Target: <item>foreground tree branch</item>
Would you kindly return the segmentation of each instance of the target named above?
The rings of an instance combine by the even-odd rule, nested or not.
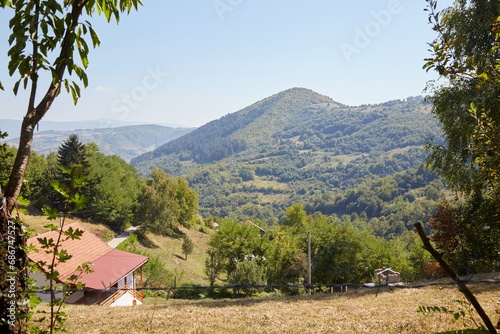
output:
[[[30,88],[27,110],[22,123],[17,154],[7,183],[5,187],[0,208],[0,333],[28,333],[27,322],[29,311],[28,297],[25,292],[28,286],[27,274],[28,262],[26,250],[26,232],[19,219],[12,219],[12,213],[16,206],[31,154],[34,129],[50,108],[64,86],[72,95],[75,105],[80,95],[80,89],[77,83],[64,77],[68,74],[74,74],[86,87],[88,83],[86,72],[89,48],[85,37],[89,37],[94,47],[100,44],[99,38],[88,21],[78,22],[83,14],[91,16],[95,13],[104,15],[107,21],[114,19],[118,22],[121,13],[127,13],[141,5],[141,0],[74,0],[70,1],[50,0],[25,1],[21,0],[1,0],[0,5],[1,10],[13,10],[9,24],[11,31],[8,41],[10,45],[8,69],[9,75],[19,77],[12,90],[17,94],[19,87]],[[39,88],[38,79],[42,72],[50,73],[52,81],[39,102],[35,102]],[[79,54],[80,64],[74,62]],[[0,90],[4,88],[0,82]]]
[[[474,295],[469,289],[466,285],[449,265],[443,258],[441,254],[435,249],[430,242],[430,239],[426,235],[422,226],[420,222],[414,225],[423,243],[424,247],[433,257],[440,265],[451,278],[457,283],[459,291],[463,293],[466,298],[474,307],[486,326],[489,332],[493,334],[497,334],[497,331],[491,320],[486,313]]]

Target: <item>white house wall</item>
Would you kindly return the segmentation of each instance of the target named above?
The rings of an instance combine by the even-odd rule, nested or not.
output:
[[[134,299],[136,302],[135,306],[136,305],[141,305],[142,303],[131,295],[130,293],[123,294],[123,295],[110,305],[110,307],[121,306],[130,306],[134,305]]]
[[[133,272],[132,272],[128,274],[126,278],[127,285],[134,289],[135,289],[134,274]]]
[[[117,284],[118,289],[122,289],[125,285],[127,285],[132,288],[135,288],[134,279],[134,273],[132,272],[118,281]]]
[[[49,280],[47,280],[45,274],[40,272],[33,272],[29,271],[29,277],[35,280],[35,284],[32,289],[38,290],[39,289],[46,289],[49,285]],[[78,291],[66,297],[65,302],[70,303],[74,303],[80,299],[84,296],[84,291]],[[50,292],[37,292],[36,295],[38,297],[43,301],[49,303],[51,300],[51,296]],[[63,298],[63,292],[58,292],[54,294],[54,298]],[[58,284],[53,284],[54,289],[60,289],[62,285]]]

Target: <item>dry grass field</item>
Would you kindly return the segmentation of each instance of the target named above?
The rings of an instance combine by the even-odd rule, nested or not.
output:
[[[112,308],[93,306],[66,306],[65,311],[68,315],[66,333],[109,334],[164,333],[277,333],[301,333],[429,333],[465,329],[462,319],[454,322],[451,315],[437,314],[423,315],[417,312],[418,306],[443,306],[457,310],[461,306],[453,300],[462,299],[461,293],[453,286],[410,289],[385,290],[376,295],[376,289],[362,289],[341,293],[296,297],[289,297],[258,299],[184,301],[163,299],[159,300],[149,299],[145,305],[126,308]],[[471,286],[477,298],[495,323],[500,320],[500,285],[489,284]],[[465,326],[474,327],[467,316]]]
[[[64,310],[68,317],[65,327],[67,334],[100,334],[173,333],[177,334],[228,333],[285,333],[290,334],[301,333],[424,333],[441,332],[475,327],[469,316],[464,320],[454,321],[452,315],[434,314],[423,315],[417,312],[418,306],[444,306],[459,312],[461,305],[454,300],[462,300],[464,296],[453,286],[435,286],[418,289],[407,289],[383,290],[377,296],[376,289],[362,289],[341,293],[296,297],[278,297],[195,301],[146,298],[145,304],[137,307],[107,307],[67,305]],[[160,256],[167,266],[177,277],[177,284],[205,284],[203,266],[209,235],[193,229],[183,231],[197,242],[194,252],[185,261],[181,249],[181,240],[147,234],[152,248],[139,247],[153,256]],[[471,285],[470,287],[496,325],[500,319],[500,284]],[[45,232],[43,226],[50,222],[43,216],[25,216],[27,223],[39,233]],[[113,233],[103,225],[83,223],[92,231],[108,241]],[[486,278],[500,279],[500,273]],[[37,309],[48,309],[46,305],[39,305]]]
[[[49,231],[49,229],[44,227],[49,224],[53,224],[57,226],[60,222],[57,220],[50,220],[40,212],[36,212],[36,214],[27,215],[22,213],[19,214],[21,218],[31,229],[35,230],[35,233],[41,234]],[[70,224],[77,221],[81,222],[84,226],[97,235],[105,241],[109,241],[115,237],[114,233],[107,227],[103,224],[86,222],[79,219],[73,218],[67,218],[64,224]]]

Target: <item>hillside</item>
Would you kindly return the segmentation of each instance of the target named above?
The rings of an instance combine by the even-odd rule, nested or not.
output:
[[[77,134],[82,143],[94,142],[97,144],[101,152],[107,155],[117,155],[128,162],[134,157],[154,149],[172,140],[182,136],[193,130],[192,128],[174,128],[157,125],[132,125],[112,128],[79,129],[71,131],[59,131],[55,130],[35,132],[34,136],[33,147],[36,152],[40,154],[46,154],[50,152],[57,152],[58,147],[68,138],[70,134]],[[18,137],[7,141],[12,145],[17,145]]]
[[[180,228],[181,232],[193,240],[195,245],[193,251],[186,261],[182,252],[182,239],[157,235],[151,233],[147,233],[147,245],[138,242],[131,244],[127,241],[122,245],[124,250],[146,255],[151,258],[156,257],[160,258],[166,270],[174,276],[177,284],[198,285],[206,286],[208,284],[204,272],[204,268],[209,238],[214,231],[205,227],[201,233],[198,224],[190,229]],[[50,220],[35,209],[31,208],[33,214],[20,214],[23,220],[35,234],[39,234],[44,233],[50,230],[44,226],[55,222]],[[75,218],[68,218],[67,223],[71,223],[77,220],[89,230],[97,235],[107,243],[117,235],[111,229],[100,223],[83,221]]]
[[[211,122],[186,135],[131,160],[141,174],[147,175],[152,168],[159,167],[173,175],[186,177],[200,195],[200,207],[203,215],[214,214],[224,216],[235,213],[239,218],[256,217],[272,221],[294,202],[310,203],[326,196],[322,203],[318,203],[314,209],[321,207],[335,195],[343,191],[361,186],[376,179],[392,176],[396,173],[413,172],[421,182],[396,190],[387,201],[424,187],[437,178],[433,175],[418,169],[426,157],[423,147],[430,138],[440,138],[440,130],[430,112],[430,105],[426,104],[421,97],[387,102],[382,104],[350,107],[307,89],[293,88],[260,101],[244,109]],[[362,213],[362,208],[347,213]]]

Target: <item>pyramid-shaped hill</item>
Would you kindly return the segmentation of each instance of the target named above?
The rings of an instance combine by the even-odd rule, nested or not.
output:
[[[367,105],[352,107],[341,104],[328,97],[304,88],[292,88],[264,99],[236,112],[210,122],[189,133],[154,150],[132,159],[131,164],[145,174],[153,167],[159,167],[174,175],[181,175],[201,164],[210,164],[228,158],[235,159],[236,155],[245,160],[251,155],[274,155],[290,148],[290,143],[299,148],[333,151],[338,154],[369,153],[375,150],[387,151],[392,149],[423,145],[428,138],[439,136],[439,131],[435,122],[429,114],[430,106],[424,103],[421,98],[414,98],[403,101],[398,100],[376,105]]]
[[[133,159],[131,163],[146,177],[153,168],[161,168],[171,175],[184,177],[199,195],[200,212],[204,215],[226,216],[231,213],[243,219],[254,217],[273,220],[292,204],[297,202],[306,203],[312,207],[312,212],[317,210],[328,213],[338,209],[333,199],[334,194],[358,187],[363,183],[400,173],[408,173],[403,176],[398,176],[398,180],[408,178],[407,187],[396,194],[413,198],[424,190],[418,188],[431,182],[435,177],[420,168],[427,155],[424,146],[432,138],[439,140],[441,136],[439,126],[430,112],[431,106],[421,97],[391,101],[380,104],[356,106],[346,106],[328,97],[307,89],[293,88],[259,101],[246,108],[213,121],[153,151]],[[370,207],[380,208],[381,199],[361,203],[359,207],[344,207],[342,213],[380,212]],[[388,201],[394,200],[389,196]]]
[[[275,137],[291,124],[294,124],[308,118],[311,112],[322,109],[331,109],[338,108],[342,105],[325,96],[308,89],[300,88],[292,88],[259,101],[237,112],[229,114],[217,120],[212,121],[188,134],[164,145],[151,152],[146,153],[133,159],[131,163],[139,168],[146,163],[166,155],[180,155],[181,160],[192,160],[197,163],[209,163],[223,159],[245,150],[260,150],[269,145]]]

